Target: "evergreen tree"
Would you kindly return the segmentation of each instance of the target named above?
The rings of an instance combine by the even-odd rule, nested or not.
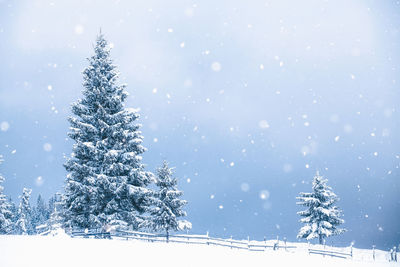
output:
[[[161,230],[166,231],[168,241],[169,232],[179,230],[180,222],[178,219],[180,217],[186,216],[186,212],[181,209],[188,201],[179,199],[183,194],[183,192],[177,189],[177,179],[172,176],[173,172],[172,168],[168,168],[168,163],[164,160],[162,167],[157,169],[157,178],[156,183],[158,190],[155,194],[155,206],[151,212],[153,222],[152,226],[154,230]],[[189,225],[189,223],[185,221],[184,225]]]
[[[297,238],[304,238],[308,240],[318,238],[320,245],[326,237],[343,233],[345,229],[336,228],[345,221],[340,218],[342,212],[335,204],[339,199],[332,191],[331,187],[327,186],[326,184],[328,180],[319,175],[318,171],[313,180],[312,186],[313,192],[311,193],[300,193],[300,196],[296,198],[301,201],[296,204],[308,207],[306,210],[297,213],[302,217],[300,221],[305,224],[299,231]]]
[[[8,202],[10,205],[10,210],[12,215],[11,218],[11,225],[10,234],[15,234],[15,228],[16,222],[18,218],[18,210],[13,200],[12,199],[10,195],[8,201]]]
[[[35,230],[36,228],[36,227],[40,226],[46,223],[46,222],[49,218],[49,211],[46,206],[45,202],[40,194],[39,193],[36,203],[36,205],[33,210],[32,223]]]
[[[32,234],[33,232],[31,221],[31,208],[29,200],[30,202],[31,189],[24,188],[22,196],[20,196],[21,200],[18,210],[18,218],[15,225],[15,229],[17,234],[27,235],[28,234]]]
[[[5,181],[4,177],[0,174],[0,234],[8,234],[11,232],[12,224],[12,215],[11,206],[3,192],[4,187],[1,184]],[[2,155],[0,155],[0,164],[2,163],[3,159],[2,160]]]
[[[97,228],[109,224],[121,225],[126,224],[130,225],[132,229],[137,229],[144,225],[145,221],[143,214],[147,211],[151,203],[151,197],[152,193],[148,186],[154,179],[152,173],[144,171],[141,154],[147,150],[142,145],[143,138],[139,129],[140,125],[135,123],[139,116],[137,110],[124,108],[124,102],[128,94],[125,90],[125,85],[117,84],[118,72],[110,57],[110,48],[101,32],[97,39],[94,49],[94,55],[89,59],[89,66],[83,71],[84,81],[83,98],[72,105],[72,111],[75,116],[69,118],[70,126],[69,137],[75,141],[72,154],[65,164],[65,168],[68,172],[65,189],[64,208],[65,226],[84,228]]]
[[[52,210],[48,220],[47,220],[45,228],[51,232],[55,232],[62,227],[63,218],[62,217],[63,207],[62,196],[60,193],[56,193],[54,197],[53,196],[52,206],[53,210]]]
[[[53,212],[55,207],[54,207],[55,205],[57,196],[55,194],[53,197],[52,195],[49,199],[47,209],[50,215]]]

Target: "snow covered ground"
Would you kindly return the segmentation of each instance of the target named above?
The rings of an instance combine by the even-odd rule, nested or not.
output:
[[[224,247],[188,244],[164,243],[154,243],[136,240],[114,240],[71,238],[65,235],[59,235],[54,237],[46,236],[0,236],[0,267],[23,266],[38,266],[42,267],[65,266],[108,266],[172,266],[177,267],[182,266],[186,267],[197,266],[303,266],[311,267],[350,266],[358,267],[379,266],[400,266],[400,264],[385,260],[385,252],[377,251],[377,261],[372,261],[370,250],[357,250],[356,253],[365,253],[366,256],[362,260],[358,257],[354,259],[339,259],[314,255],[308,255],[305,250],[287,251],[282,250],[276,251],[270,250],[259,252],[232,249]]]

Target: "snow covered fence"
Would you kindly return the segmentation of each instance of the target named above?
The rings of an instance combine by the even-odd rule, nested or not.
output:
[[[96,230],[74,231],[69,234],[73,237],[83,237],[87,238],[91,237],[98,238],[117,238],[129,240],[129,239],[142,240],[150,242],[167,242],[176,243],[197,244],[212,245],[226,247],[233,249],[243,249],[253,251],[264,251],[269,248],[274,250],[283,249],[287,250],[296,248],[296,246],[290,245],[288,246],[285,240],[284,245],[279,244],[279,240],[275,241],[252,241],[248,238],[247,240],[234,240],[232,237],[228,239],[210,237],[208,234],[204,235],[190,235],[180,234],[170,235],[150,233],[118,230],[111,232],[104,232],[94,229]]]
[[[68,232],[73,237],[96,238],[108,238],[128,240],[140,240],[150,242],[160,242],[164,243],[168,242],[175,243],[196,244],[211,245],[225,247],[232,249],[246,250],[251,251],[258,251],[260,252],[270,250],[284,250],[290,252],[304,252],[304,253],[331,257],[336,258],[351,259],[365,261],[377,261],[396,261],[392,259],[397,258],[397,254],[393,256],[396,252],[390,254],[380,250],[379,259],[375,259],[376,255],[375,247],[371,250],[363,249],[354,249],[352,245],[344,248],[328,247],[324,245],[314,245],[303,243],[296,245],[292,243],[287,244],[286,239],[266,240],[262,241],[250,240],[249,236],[246,240],[236,240],[231,237],[227,239],[210,237],[208,233],[204,235],[180,234],[168,235],[157,233],[150,233],[134,231],[118,230],[114,230],[110,232],[105,232],[98,229],[92,229],[94,230],[76,231]]]
[[[352,253],[347,253],[331,250],[317,249],[313,249],[309,248],[308,250],[309,254],[319,254],[319,255],[335,257],[340,258],[348,258],[352,257]]]

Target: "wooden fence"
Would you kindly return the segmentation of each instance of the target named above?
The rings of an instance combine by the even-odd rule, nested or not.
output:
[[[341,258],[350,258],[354,255],[352,255],[352,251],[349,253],[342,252],[333,250],[320,249],[316,249],[310,248],[308,250],[309,254],[316,254],[326,256]]]
[[[232,249],[238,249],[263,252],[267,249],[278,250],[292,251],[298,247],[291,245],[287,245],[286,240],[255,241],[248,238],[247,240],[236,240],[232,238],[227,239],[211,237],[208,234],[204,235],[194,235],[178,234],[170,235],[132,231],[117,230],[112,232],[103,232],[96,230],[92,230],[88,231],[74,231],[70,233],[72,237],[83,237],[90,238],[88,237],[101,238],[115,238],[129,240],[133,239],[136,240],[141,240],[149,242],[167,242],[176,243],[197,244],[212,245],[226,247]],[[348,253],[323,249],[314,249],[308,248],[308,254],[316,254],[335,257],[346,258],[352,257],[352,253]]]
[[[168,242],[175,243],[196,244],[211,245],[225,247],[232,249],[235,249],[262,252],[270,249],[275,250],[284,250],[290,252],[301,251],[305,253],[346,259],[353,258],[353,248],[352,244],[349,248],[341,248],[327,247],[324,245],[295,246],[293,244],[287,245],[286,240],[271,240],[257,241],[248,239],[246,240],[236,240],[232,238],[227,239],[211,237],[207,233],[206,235],[180,234],[167,235],[158,233],[150,233],[134,231],[118,230],[107,232],[103,232],[97,228],[93,230],[77,231],[66,231],[72,237],[95,238],[123,239],[126,240],[140,240],[150,242]],[[397,261],[397,251],[394,247],[385,257],[388,261]],[[370,259],[376,260],[375,246],[373,246],[372,253]],[[365,253],[357,256],[358,260],[366,260]]]

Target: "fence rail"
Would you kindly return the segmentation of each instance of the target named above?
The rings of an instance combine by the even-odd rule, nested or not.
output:
[[[328,256],[340,258],[348,258],[352,257],[352,253],[347,253],[335,251],[324,250],[318,249],[314,249],[308,248],[309,254],[316,254],[326,256]]]
[[[69,234],[73,237],[96,238],[112,238],[130,240],[140,240],[150,242],[164,242],[177,243],[194,244],[211,245],[225,247],[232,249],[245,250],[261,252],[271,249],[276,250],[283,249],[292,253],[295,249],[303,251],[304,253],[341,258],[353,258],[353,247],[347,248],[350,252],[334,250],[333,248],[319,247],[306,247],[302,246],[298,247],[291,244],[289,245],[286,244],[286,239],[282,240],[263,241],[245,240],[236,240],[232,238],[227,239],[211,237],[208,234],[204,235],[199,235],[177,234],[169,235],[157,233],[150,233],[134,231],[118,230],[110,232],[104,232],[94,229],[96,230],[74,231],[70,231]],[[397,253],[392,255],[392,260],[397,257]],[[375,250],[373,250],[373,260],[375,260]]]
[[[227,239],[211,237],[208,235],[190,235],[178,234],[170,235],[149,233],[133,231],[118,230],[111,232],[104,232],[97,230],[90,230],[88,231],[73,231],[69,233],[73,237],[83,237],[90,238],[88,237],[101,238],[119,238],[129,240],[129,239],[140,240],[151,242],[167,242],[176,243],[197,244],[212,245],[231,248],[232,249],[243,249],[251,251],[264,251],[268,249],[275,249],[273,250],[283,249],[287,250],[296,248],[296,246],[287,246],[285,241],[283,245],[279,244],[279,240],[271,244],[265,241],[235,240],[231,238]]]

